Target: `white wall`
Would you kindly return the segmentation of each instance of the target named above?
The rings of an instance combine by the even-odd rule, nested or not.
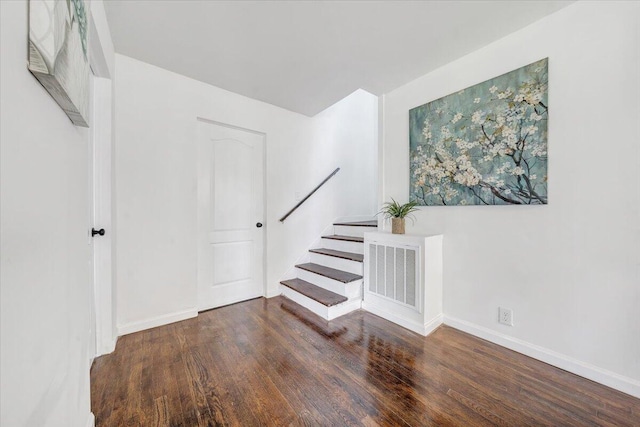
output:
[[[89,164],[89,130],[74,127],[66,115],[27,69],[27,1],[1,1],[0,111],[0,183],[1,205],[0,211],[1,283],[1,358],[0,425],[7,426],[86,426],[93,420],[90,410],[89,364],[93,354],[91,307],[92,302],[90,229]],[[98,5],[93,14],[105,14]]]
[[[408,233],[444,233],[444,310],[451,324],[530,353],[633,394],[640,395],[640,112],[640,3],[587,2],[574,4],[530,26],[424,76],[384,96],[383,126],[383,196],[406,201],[408,197],[408,110],[422,104],[549,56],[549,204],[545,206],[429,207],[420,209],[415,227],[409,226]],[[497,323],[498,305],[514,309],[514,327],[508,327]]]
[[[116,103],[117,263],[118,325],[121,333],[130,332],[195,314],[197,303],[196,133],[197,117],[266,133],[266,189],[267,209],[265,221],[267,295],[277,294],[279,280],[296,259],[335,217],[351,215],[371,215],[376,213],[377,119],[377,98],[363,91],[356,92],[312,119],[307,117],[217,88],[124,56],[116,55]],[[283,224],[277,220],[295,205],[294,194],[297,190],[306,194],[337,166],[342,170]]]

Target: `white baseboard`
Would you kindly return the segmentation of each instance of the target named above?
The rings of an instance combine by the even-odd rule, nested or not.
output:
[[[398,316],[395,314],[370,303],[368,305],[366,300],[362,300],[362,309],[399,325],[405,328],[424,336],[427,336],[443,323],[443,314],[438,315],[424,324],[410,320],[404,317]]]
[[[118,325],[117,329],[119,337],[120,336],[168,324],[195,317],[199,314],[196,308],[190,309],[164,315],[158,316],[140,321],[133,322],[122,325]]]
[[[265,295],[266,298],[272,298],[278,296],[282,294],[282,292],[280,288],[280,285],[277,285],[279,286],[275,289],[273,289],[267,290],[267,291]]]
[[[106,340],[102,340],[98,344],[98,351],[96,355],[96,357],[112,353],[114,351],[117,344],[118,337],[117,336],[113,338]]]
[[[640,381],[603,369],[539,346],[527,342],[460,319],[444,315],[444,324],[533,358],[612,388],[640,399]]]
[[[117,344],[118,338],[118,336],[116,336],[106,344],[104,349],[107,351],[105,354],[111,353],[116,350],[115,349]]]
[[[91,411],[88,416],[87,421],[85,425],[87,427],[95,427],[95,417],[93,413]]]
[[[354,298],[352,299],[337,305],[328,308],[328,320],[332,320],[361,308],[361,298]]]
[[[437,329],[443,322],[443,318],[444,318],[443,314],[440,314],[434,318],[426,323],[424,324],[423,329],[424,333],[422,335],[427,336]]]

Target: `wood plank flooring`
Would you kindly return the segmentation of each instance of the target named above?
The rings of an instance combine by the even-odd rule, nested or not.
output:
[[[441,327],[426,339],[366,312],[358,311],[327,323],[281,296],[269,300],[262,298],[201,313],[197,318],[121,337],[114,353],[96,359],[91,373],[92,407],[98,427],[119,426],[436,426],[640,426],[640,400],[448,327]]]

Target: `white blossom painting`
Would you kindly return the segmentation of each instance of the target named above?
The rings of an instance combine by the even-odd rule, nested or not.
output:
[[[548,59],[544,59],[410,110],[410,199],[426,206],[441,205],[518,205],[547,204],[547,132],[548,110]]]
[[[87,52],[88,19],[84,0],[29,0],[29,59],[28,68],[60,106],[76,126],[88,127],[90,79],[90,70]]]

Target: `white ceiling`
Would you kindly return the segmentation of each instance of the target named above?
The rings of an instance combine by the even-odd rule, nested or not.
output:
[[[571,1],[192,1],[145,0],[138,1],[106,0],[105,5],[115,47],[117,52],[228,90],[310,116],[314,115],[359,88],[378,95],[388,92],[432,70],[494,41],[568,5]]]

